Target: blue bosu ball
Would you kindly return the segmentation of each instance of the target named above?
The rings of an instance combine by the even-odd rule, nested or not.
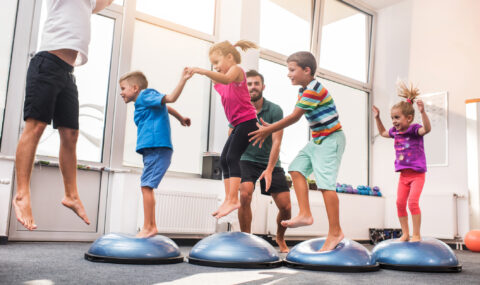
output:
[[[273,246],[263,239],[257,236],[251,234],[240,232],[225,232],[212,235],[205,238],[198,242],[191,250],[188,257],[189,263],[203,265],[219,267],[240,268],[271,268],[280,266],[284,263],[279,257]]]
[[[379,269],[379,267],[372,255],[366,248],[357,242],[347,239],[343,239],[333,250],[324,252],[318,252],[325,242],[326,238],[317,238],[302,242],[291,249],[286,258],[286,264],[290,267],[326,271],[349,272],[356,272],[375,271]]]
[[[436,272],[460,272],[462,269],[454,252],[448,245],[443,242],[433,238],[425,238],[418,242],[404,242],[396,240],[387,240],[382,242],[375,246],[372,252],[377,261],[382,268],[391,269],[411,271]]]
[[[85,259],[96,262],[126,263],[131,264],[157,264],[178,263],[183,262],[183,258],[177,245],[169,238],[164,236],[158,235],[148,238],[138,238],[128,235],[115,233],[111,233],[98,238],[91,246],[87,253],[85,253]]]

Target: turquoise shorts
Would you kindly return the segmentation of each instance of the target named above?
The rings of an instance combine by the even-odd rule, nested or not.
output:
[[[312,140],[302,149],[291,163],[288,170],[289,172],[294,171],[301,172],[307,179],[313,171],[315,177],[317,188],[324,190],[336,190],[336,181],[343,153],[345,148],[346,142],[345,136],[343,131],[338,131],[333,133],[326,138],[319,144],[315,144]]]

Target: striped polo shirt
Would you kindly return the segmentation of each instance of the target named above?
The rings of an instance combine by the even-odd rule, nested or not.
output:
[[[312,133],[312,138],[316,144],[320,144],[324,138],[336,131],[341,130],[341,125],[339,121],[339,117],[333,98],[320,82],[315,79],[304,88],[300,88],[296,105],[296,107],[306,110],[305,116],[309,123]]]

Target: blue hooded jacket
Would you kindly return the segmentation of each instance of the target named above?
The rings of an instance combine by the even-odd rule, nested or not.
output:
[[[153,89],[144,89],[139,94],[135,102],[134,122],[137,126],[137,139],[136,152],[142,154],[144,148],[165,147],[173,149],[173,146],[171,140],[171,130],[168,111],[166,104],[162,104],[162,99],[165,95]]]

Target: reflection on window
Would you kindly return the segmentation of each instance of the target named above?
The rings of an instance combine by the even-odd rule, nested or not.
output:
[[[310,51],[310,43],[312,12],[312,0],[297,0],[293,1],[281,0],[261,0],[260,38],[260,46],[287,56],[298,51]]]
[[[213,34],[214,28],[215,0],[204,0],[200,1],[196,0],[137,0],[136,7],[137,11],[149,14],[156,17],[200,31],[209,34]]]
[[[350,184],[355,186],[360,185],[367,185],[368,181],[368,93],[321,78],[317,78],[329,92],[333,98],[339,114],[339,119],[346,137],[346,147],[343,156],[337,180],[340,183]]]
[[[102,157],[106,107],[109,80],[111,53],[112,49],[114,25],[114,20],[98,15],[92,15],[91,22],[91,42],[89,48],[89,58],[87,64],[76,68],[74,72],[78,89],[80,110],[79,111],[79,136],[77,144],[77,156],[78,160],[97,162],[102,162]],[[58,157],[59,144],[60,142],[58,132],[49,125],[45,130],[38,147],[37,154],[52,157]],[[41,22],[44,23],[46,10],[42,10]],[[41,37],[41,31],[38,36]]]
[[[208,51],[211,44],[207,42],[165,29],[140,21],[135,21],[131,69],[143,71],[149,81],[149,88],[153,88],[162,93],[168,94],[174,90],[185,66],[195,66],[210,69],[211,67],[208,57]],[[169,170],[190,173],[201,173],[201,155],[206,150],[208,121],[208,114],[210,90],[210,80],[203,76],[197,75],[188,80],[182,93],[176,103],[168,105],[174,108],[182,115],[191,119],[191,127],[182,127],[174,117],[170,116],[171,133],[174,152]],[[141,156],[135,153],[136,139],[136,127],[133,120],[133,114],[134,108],[133,104],[129,104],[127,111],[127,117],[125,137],[124,164],[134,166],[143,167]]]
[[[2,28],[2,39],[0,42],[0,126],[3,126],[3,121],[5,109],[7,85],[9,72],[10,68],[10,62],[15,23],[17,6],[17,1],[4,1],[2,4],[2,9],[0,9],[0,25]],[[0,137],[2,132],[0,128]]]
[[[322,29],[320,60],[320,67],[349,77],[363,82],[367,82],[368,72],[369,53],[370,39],[370,26],[371,16],[349,6],[336,0],[325,0],[324,17]]]
[[[282,108],[284,116],[291,114],[294,109],[297,99],[299,86],[293,86],[290,80],[287,76],[287,67],[267,60],[259,59],[259,72],[265,77],[265,89],[263,93],[266,99],[278,105]],[[302,118],[295,124],[284,129],[284,133],[281,146],[280,157],[282,165],[287,170],[290,162],[295,158],[298,153],[309,141],[309,130],[308,123],[303,115]]]

